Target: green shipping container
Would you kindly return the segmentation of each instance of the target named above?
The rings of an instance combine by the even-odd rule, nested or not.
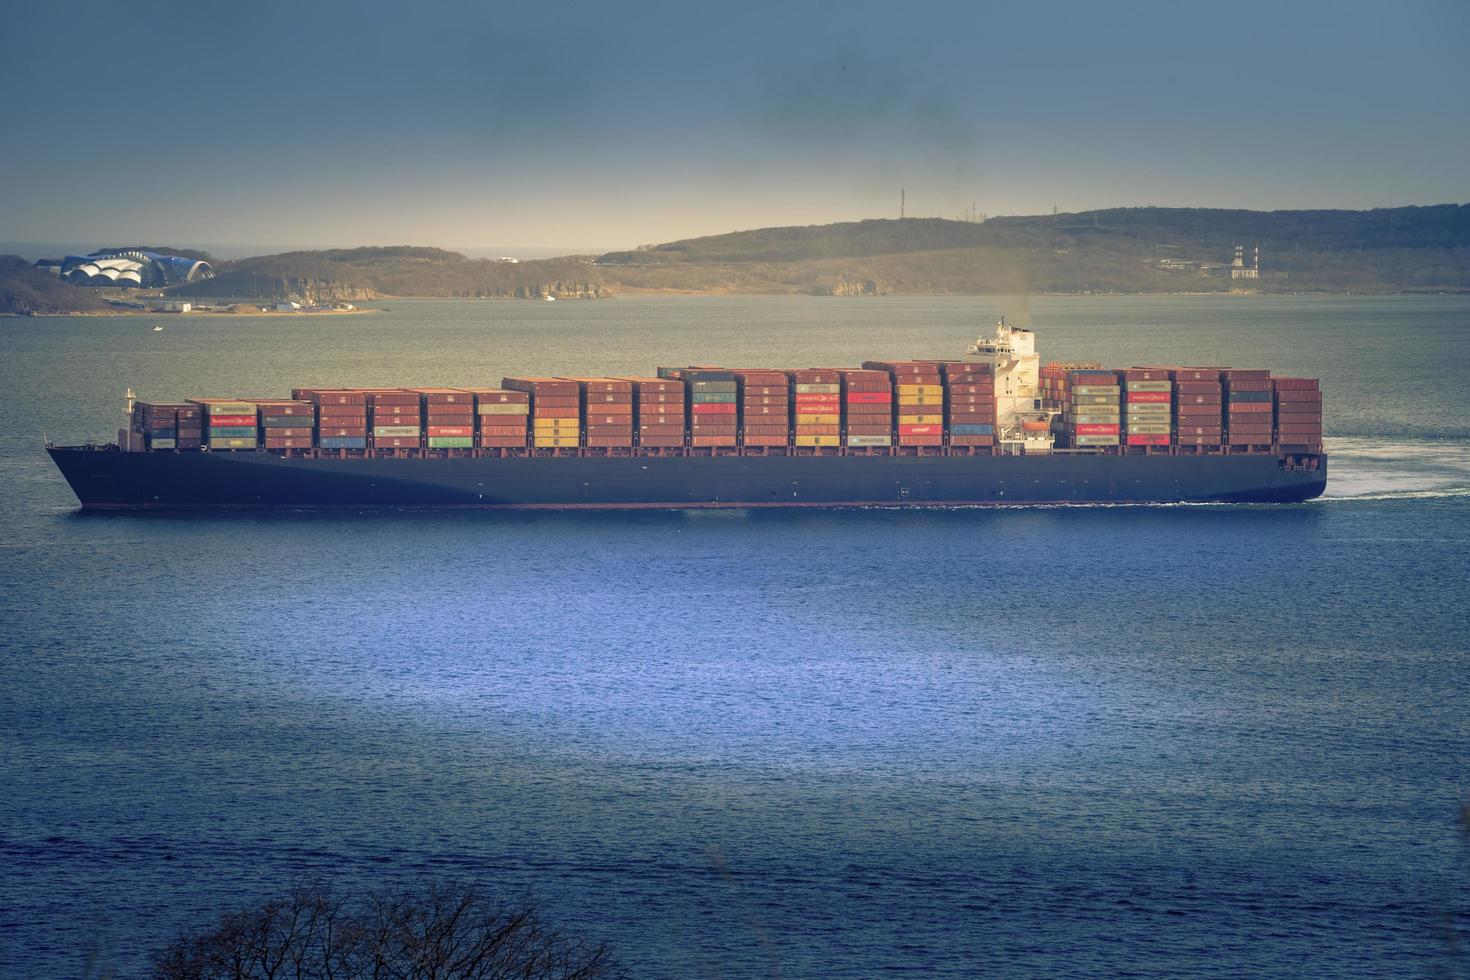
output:
[[[803,383],[794,385],[796,394],[839,394],[841,391],[841,385],[836,383]]]
[[[1081,447],[1114,446],[1119,445],[1119,435],[1080,435],[1072,437],[1074,445]]]
[[[378,437],[416,437],[420,435],[420,426],[375,426],[372,433]]]
[[[887,447],[892,445],[892,437],[885,435],[848,435],[847,440],[848,447]]]
[[[1072,403],[1079,406],[1086,405],[1119,405],[1119,396],[1115,394],[1110,395],[1104,394],[1079,394],[1072,397]]]
[[[1129,392],[1172,392],[1172,382],[1167,380],[1158,380],[1156,381],[1128,381],[1126,387]]]
[[[691,400],[693,404],[727,403],[732,404],[737,401],[737,394],[733,391],[728,392],[697,392],[692,395]]]
[[[473,448],[473,437],[428,437],[428,448],[454,449],[459,448]]]
[[[256,449],[256,440],[253,438],[235,438],[217,439],[211,438],[209,445],[211,449]]]
[[[1127,428],[1129,434],[1142,435],[1166,435],[1172,433],[1172,426],[1168,423],[1141,423],[1130,421]]]
[[[1108,395],[1117,396],[1121,390],[1119,386],[1115,385],[1079,385],[1071,389],[1073,395]]]
[[[482,403],[476,408],[479,415],[519,415],[523,416],[529,414],[529,404],[497,403]]]
[[[1130,417],[1154,415],[1167,416],[1172,412],[1172,406],[1167,403],[1128,403],[1127,412]]]

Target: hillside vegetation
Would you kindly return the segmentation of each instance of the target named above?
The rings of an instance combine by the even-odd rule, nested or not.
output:
[[[819,226],[761,229],[686,240],[604,255],[597,264],[612,282],[626,288],[768,292],[986,292],[1009,288],[1045,292],[1223,291],[1244,288],[1272,291],[1470,291],[1470,205],[1442,205],[1357,211],[1254,211],[1211,209],[1129,208],[1056,215],[994,218],[983,223],[928,219],[874,220]],[[1198,267],[1169,269],[1165,260],[1192,265],[1229,263],[1236,245],[1261,249],[1263,278],[1254,281],[1203,275]]]
[[[94,290],[62,283],[54,274],[36,269],[29,261],[14,255],[0,255],[0,313],[19,313],[50,314],[102,310],[108,305]]]
[[[295,298],[315,302],[373,299],[386,296],[535,298],[548,294],[563,298],[598,297],[607,293],[605,277],[585,258],[572,257],[514,263],[469,258],[457,252],[425,247],[396,246],[292,252],[217,263],[213,279],[193,283],[176,291],[177,295],[245,299]]]
[[[184,297],[266,302],[288,298],[309,302],[360,301],[383,297],[602,298],[623,291],[854,294],[915,293],[1324,291],[1341,292],[1470,292],[1470,204],[1354,211],[1256,211],[1216,209],[1126,208],[1040,216],[997,217],[981,223],[935,219],[877,219],[817,226],[764,228],[678,241],[594,257],[574,256],[516,263],[476,259],[438,248],[403,246],[290,252],[215,263],[216,277],[175,290]],[[68,286],[15,257],[0,258],[0,311],[66,312],[105,308],[95,290]],[[1219,268],[1231,260],[1235,245],[1261,249],[1261,279],[1233,280]],[[204,254],[171,248],[175,254]]]

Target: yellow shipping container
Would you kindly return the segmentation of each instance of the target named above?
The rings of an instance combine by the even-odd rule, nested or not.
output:
[[[835,447],[840,445],[840,435],[796,435],[795,440],[795,445],[799,446],[822,447]]]
[[[535,418],[534,427],[539,430],[544,429],[564,429],[577,430],[580,425],[580,420],[575,418]]]
[[[915,415],[905,415],[899,416],[900,424],[940,424],[944,421],[942,415],[937,414]]]
[[[529,415],[529,405],[525,404],[503,403],[481,403],[477,409],[479,415]]]
[[[900,402],[904,401],[906,395],[913,396],[936,396],[942,398],[943,392],[943,386],[937,385],[898,384],[897,391]]]
[[[938,408],[942,408],[943,404],[943,400],[942,396],[908,396],[898,398],[898,405],[911,405],[930,406]]]
[[[816,424],[829,424],[833,425],[840,424],[841,418],[839,414],[798,414],[795,416],[797,425]]]

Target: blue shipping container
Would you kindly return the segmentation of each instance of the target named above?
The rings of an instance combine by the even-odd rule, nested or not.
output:
[[[366,449],[366,437],[323,437],[318,441],[319,448],[328,449]]]
[[[252,426],[228,426],[226,427],[209,427],[208,432],[210,439],[255,438],[257,430]]]
[[[953,424],[950,428],[951,434],[958,435],[993,435],[993,426],[990,424],[979,424],[967,423],[965,424]]]

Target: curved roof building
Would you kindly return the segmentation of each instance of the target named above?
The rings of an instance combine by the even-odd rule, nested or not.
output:
[[[208,262],[202,260],[141,250],[104,250],[85,256],[68,256],[61,262],[60,275],[64,281],[79,285],[162,288],[212,278],[214,274]]]

